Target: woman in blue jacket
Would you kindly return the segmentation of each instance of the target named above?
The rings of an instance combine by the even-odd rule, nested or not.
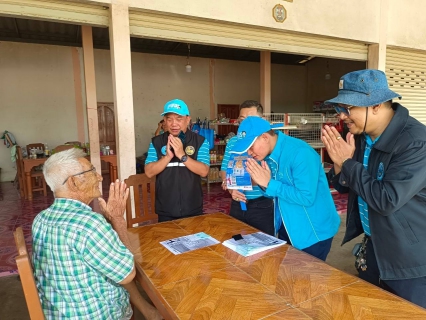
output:
[[[266,196],[274,197],[275,209],[275,231],[279,237],[298,249],[306,252],[324,261],[330,250],[333,237],[337,233],[340,223],[340,219],[336,210],[319,156],[315,150],[303,141],[272,130],[270,123],[260,117],[250,116],[245,119],[239,127],[238,134],[239,139],[236,143],[232,152],[237,153],[247,152],[252,158],[247,161],[247,169],[253,181],[263,189]]]

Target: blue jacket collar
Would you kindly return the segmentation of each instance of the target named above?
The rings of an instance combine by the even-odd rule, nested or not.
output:
[[[276,143],[276,144],[272,152],[267,158],[268,158],[278,163],[280,159],[282,149],[286,139],[286,135],[279,131],[274,131],[276,132],[278,137]]]

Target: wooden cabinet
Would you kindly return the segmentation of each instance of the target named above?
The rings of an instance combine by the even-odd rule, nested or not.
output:
[[[106,145],[110,146],[110,150],[114,150],[114,154],[116,152],[116,148],[115,125],[115,116],[114,107],[113,103],[98,103],[98,115],[99,137],[99,141],[100,145]]]
[[[97,109],[98,113],[99,142],[100,146],[110,146],[110,150],[113,150],[114,154],[116,154],[116,148],[115,125],[115,120],[114,103],[98,103]],[[109,164],[102,162],[101,166],[102,168],[102,173],[109,173]]]

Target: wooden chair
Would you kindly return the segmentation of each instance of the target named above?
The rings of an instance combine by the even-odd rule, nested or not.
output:
[[[41,191],[46,198],[47,195],[47,186],[45,181],[44,176],[42,171],[38,171],[33,168],[31,171],[32,192],[36,192]],[[23,184],[20,187],[20,191],[23,190],[24,192],[25,199],[29,198],[28,197],[28,192],[26,184],[26,179],[23,164],[23,160],[17,161],[18,165],[18,179],[20,185]],[[17,159],[23,159],[21,146],[20,148],[18,145],[16,155],[17,153]],[[22,182],[20,176],[19,175],[19,171],[22,177]],[[27,148],[31,145],[27,145]]]
[[[42,171],[37,171],[33,168],[31,171],[32,191],[33,192],[41,191],[45,198],[47,195],[47,187],[45,179]]]
[[[33,149],[33,148],[42,150],[44,154],[44,151],[45,147],[43,143],[31,143],[33,144],[29,144],[26,146],[27,152],[28,157],[30,154],[30,150]]]
[[[73,145],[69,145],[63,144],[65,145],[60,145],[56,147],[52,150],[52,153],[55,153],[67,150],[74,148],[74,146]]]
[[[126,185],[130,188],[130,194],[126,206],[126,214],[127,228],[132,228],[134,224],[140,224],[138,223],[154,220],[158,220],[158,216],[155,212],[155,177],[149,178],[144,174],[137,174],[131,176],[125,180]],[[149,186],[149,192],[148,192],[148,184]]]
[[[15,258],[19,273],[29,314],[31,319],[44,319],[44,316],[34,277],[29,255],[26,248],[25,241],[22,228],[18,227],[14,232],[14,236],[17,249],[19,255]]]

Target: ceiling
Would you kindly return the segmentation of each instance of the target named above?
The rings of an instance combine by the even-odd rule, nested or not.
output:
[[[77,25],[54,22],[5,17],[0,17],[0,41],[8,41],[32,43],[47,44],[80,47],[82,46],[81,31],[81,26]],[[260,62],[260,52],[256,50],[250,50],[195,44],[190,44],[190,54],[193,57],[221,59],[245,61]],[[168,55],[187,56],[188,52],[188,46],[186,43],[131,37],[131,51],[138,52]],[[302,65],[308,61],[308,56],[279,53],[271,53],[271,62],[277,64]],[[94,47],[98,49],[109,49],[109,33],[107,28],[101,28],[93,27],[93,37]]]

